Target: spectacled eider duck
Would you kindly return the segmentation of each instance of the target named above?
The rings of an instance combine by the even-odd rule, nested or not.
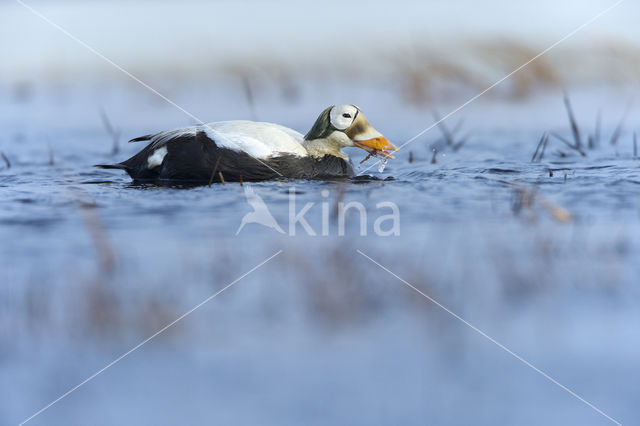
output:
[[[247,121],[230,121],[205,124],[141,136],[129,142],[149,141],[148,145],[137,154],[125,161],[114,165],[97,165],[96,167],[125,170],[135,181],[157,183],[186,183],[203,184],[221,181],[256,181],[283,177],[287,178],[312,179],[352,176],[354,172],[348,156],[342,152],[342,148],[356,146],[366,150],[369,154],[393,158],[387,150],[398,149],[372,127],[358,107],[351,104],[327,107],[319,116],[309,132],[304,136],[296,131],[277,124]]]

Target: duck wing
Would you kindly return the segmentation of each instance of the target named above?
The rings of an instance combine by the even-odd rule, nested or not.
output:
[[[194,137],[199,132],[203,132],[220,148],[225,148],[237,152],[245,153],[255,158],[264,159],[286,155],[292,155],[300,157],[309,156],[302,143],[304,136],[292,129],[272,123],[245,121],[230,121],[218,122],[166,131],[154,134],[149,134],[132,139],[128,142],[149,141],[151,150],[158,149],[170,142],[186,137]]]
[[[182,137],[194,137],[201,126],[193,126],[164,131],[153,134],[149,134],[129,140],[129,143],[147,141],[151,143],[147,147],[153,150],[160,148],[169,142],[180,139]]]
[[[220,147],[249,154],[255,158],[264,159],[286,155],[291,155],[299,157],[305,157],[309,154],[302,144],[304,136],[292,129],[273,123],[246,121],[224,121],[202,126],[202,130]]]

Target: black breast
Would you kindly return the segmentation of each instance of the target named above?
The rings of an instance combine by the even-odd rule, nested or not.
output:
[[[350,164],[343,159],[335,156],[327,155],[320,158],[302,157],[287,154],[265,160],[258,160],[245,153],[219,147],[202,131],[198,131],[193,134],[181,134],[166,143],[167,153],[160,165],[152,169],[148,168],[147,160],[155,150],[152,143],[137,154],[119,165],[136,181],[170,184],[204,184],[221,181],[220,172],[225,181],[257,181],[281,178],[310,179],[318,179],[353,176],[354,172]]]

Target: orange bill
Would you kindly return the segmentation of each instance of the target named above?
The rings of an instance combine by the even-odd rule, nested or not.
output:
[[[376,151],[398,151],[398,148],[392,144],[385,138],[381,136],[382,137],[377,137],[361,141],[355,141],[355,145],[366,150],[370,152],[372,149]]]

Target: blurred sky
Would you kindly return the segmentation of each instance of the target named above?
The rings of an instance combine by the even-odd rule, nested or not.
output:
[[[274,2],[240,1],[195,1],[173,2],[145,1],[55,1],[24,0],[43,14],[124,67],[135,71],[169,69],[175,64],[196,70],[205,64],[208,71],[215,67],[262,58],[308,64],[355,63],[362,68],[375,69],[379,52],[416,48],[425,45],[446,50],[451,43],[488,39],[512,38],[545,48],[616,1],[612,0],[579,0],[499,1],[450,0],[374,2],[325,0],[321,2],[283,0]],[[0,4],[0,82],[51,74],[67,76],[109,73],[104,62],[13,0],[3,0]],[[640,3],[628,0],[571,39],[568,43],[588,45],[598,40],[610,40],[637,45],[640,35],[637,19],[640,14]]]

